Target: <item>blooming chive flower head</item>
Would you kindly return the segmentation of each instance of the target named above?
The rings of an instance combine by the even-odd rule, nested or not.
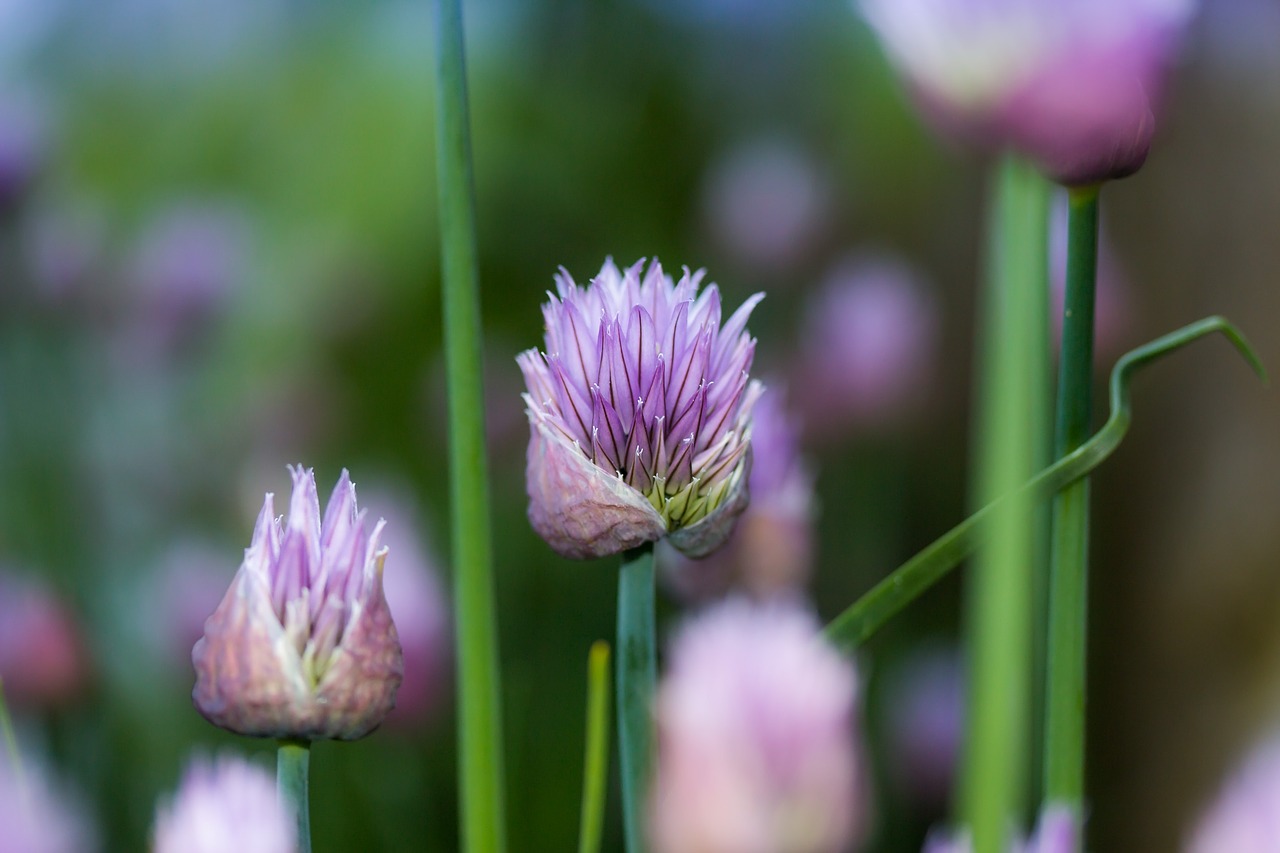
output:
[[[192,698],[197,708],[211,723],[241,734],[272,737],[356,739],[376,728],[391,709],[403,674],[402,652],[381,583],[386,550],[379,547],[382,521],[368,531],[365,514],[357,510],[355,490],[345,469],[321,519],[313,472],[300,466],[292,468],[293,490],[288,520],[275,518],[272,494],[267,495],[245,558],[224,599],[206,623],[204,636],[192,650],[197,679]]]
[[[668,535],[673,545],[693,557],[708,554],[722,543],[747,502],[752,407],[762,388],[748,377],[756,341],[745,331],[750,312],[764,295],[753,295],[722,326],[720,294],[714,283],[699,291],[704,273],[688,271],[675,283],[655,260],[642,276],[643,261],[620,272],[610,259],[586,288],[579,287],[565,270],[556,276],[557,291],[544,306],[547,351],[528,350],[517,357],[529,391],[524,396],[531,427],[527,467],[530,523],[557,552],[572,558],[604,557]]]
[[[1237,853],[1257,853],[1280,850],[1280,737],[1273,735],[1270,740],[1258,747],[1228,781],[1216,800],[1198,822],[1186,848],[1187,853],[1217,853],[1222,850]]]
[[[154,853],[293,853],[296,849],[296,823],[279,799],[273,774],[238,758],[222,757],[214,761],[197,759],[191,763],[173,800],[158,807],[154,830]]]
[[[1050,176],[1067,184],[1088,184],[1133,173],[1143,164],[1149,148],[1165,72],[1182,28],[1193,9],[1195,0],[861,0],[860,6],[894,62],[914,86],[929,115],[945,128],[985,144],[1014,147],[1034,159]]]
[[[659,748],[654,787],[650,800],[652,842],[656,853],[834,853],[847,849],[864,829],[865,797],[855,740],[857,686],[853,667],[823,641],[818,624],[808,612],[793,604],[752,605],[742,600],[731,600],[699,616],[677,637],[657,702]]]

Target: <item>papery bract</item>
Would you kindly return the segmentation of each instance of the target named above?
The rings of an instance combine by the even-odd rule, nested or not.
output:
[[[386,550],[379,547],[381,521],[368,533],[364,513],[357,510],[355,492],[345,469],[329,502],[322,524],[313,473],[298,466],[292,470],[293,492],[287,523],[274,517],[272,494],[267,495],[245,558],[224,599],[206,623],[204,635],[192,652],[197,678],[192,700],[211,723],[241,734],[271,737],[357,739],[374,729],[391,710],[403,672],[402,652],[381,583]]]
[[[278,796],[274,776],[268,771],[238,758],[223,756],[213,761],[198,758],[190,763],[173,800],[158,807],[153,834],[154,853],[293,853],[296,849],[296,822]]]
[[[586,288],[580,288],[563,269],[556,278],[557,291],[543,307],[547,351],[528,350],[517,357],[529,391],[524,395],[531,428],[527,465],[530,522],[557,552],[572,558],[605,557],[666,536],[681,551],[700,557],[722,544],[747,501],[752,407],[762,388],[748,377],[756,343],[745,330],[749,314],[762,295],[754,295],[722,325],[719,291],[714,284],[698,291],[704,272],[686,272],[674,283],[655,260],[641,278],[642,261],[620,272],[610,259]]]
[[[862,834],[867,814],[865,788],[855,739],[857,688],[854,668],[823,640],[817,621],[797,605],[778,602],[760,606],[733,599],[695,618],[676,638],[670,655],[670,668],[660,688],[656,709],[659,744],[656,775],[650,801],[652,843],[657,853],[838,853]]]

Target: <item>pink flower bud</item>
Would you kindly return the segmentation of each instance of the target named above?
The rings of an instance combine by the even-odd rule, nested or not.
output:
[[[17,705],[44,706],[60,705],[72,700],[85,686],[89,672],[86,648],[72,614],[52,592],[36,581],[23,579],[13,575],[0,574],[0,678],[7,698]]]
[[[273,495],[267,495],[245,558],[224,599],[206,623],[204,637],[196,643],[192,655],[197,675],[192,701],[211,723],[241,734],[271,737],[357,739],[375,729],[391,710],[403,673],[402,651],[383,591],[382,574],[386,550],[379,548],[381,521],[368,533],[364,513],[357,510],[355,491],[345,469],[329,502],[322,524],[313,473],[299,466],[291,469],[294,485],[288,520],[274,518]]]

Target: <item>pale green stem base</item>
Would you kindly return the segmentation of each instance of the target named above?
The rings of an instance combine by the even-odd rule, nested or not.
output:
[[[599,853],[603,829],[609,758],[609,725],[610,707],[608,683],[609,675],[610,646],[599,640],[591,647],[588,664],[588,687],[585,748],[584,753],[584,780],[579,845],[579,853]]]
[[[311,844],[309,810],[309,767],[310,743],[304,740],[282,739],[279,743],[277,757],[277,789],[282,802],[291,810],[296,819],[298,849],[299,853],[311,853]]]
[[[0,737],[2,737],[20,797],[26,797],[26,787],[24,767],[19,753],[16,738],[8,711],[3,689],[3,684],[0,680]]]
[[[616,665],[617,709],[626,853],[644,853],[644,806],[650,775],[653,745],[652,703],[656,679],[654,559],[652,545],[646,545],[625,553],[620,571],[617,619],[617,661]]]

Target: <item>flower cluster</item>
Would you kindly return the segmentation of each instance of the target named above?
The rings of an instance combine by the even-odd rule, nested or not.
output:
[[[402,650],[383,591],[382,573],[386,550],[379,547],[382,521],[367,531],[365,513],[357,510],[355,490],[345,469],[329,502],[322,523],[313,472],[293,467],[293,490],[288,521],[274,517],[273,495],[267,495],[245,558],[226,596],[206,623],[204,636],[192,649],[197,681],[192,696],[197,708],[211,723],[241,734],[273,737],[357,739],[375,728],[392,708],[403,673]]]
[[[563,270],[556,277],[557,291],[544,306],[546,351],[528,350],[517,357],[529,391],[524,395],[532,433],[528,454],[529,517],[535,529],[562,555],[575,558],[606,556],[667,536],[678,549],[694,557],[708,554],[721,544],[747,501],[747,476],[750,464],[751,411],[762,387],[748,377],[756,342],[746,331],[747,318],[763,294],[751,296],[722,326],[720,294],[714,283],[699,291],[704,273],[688,271],[675,283],[655,260],[642,276],[643,261],[621,271],[609,260],[585,289]]]

